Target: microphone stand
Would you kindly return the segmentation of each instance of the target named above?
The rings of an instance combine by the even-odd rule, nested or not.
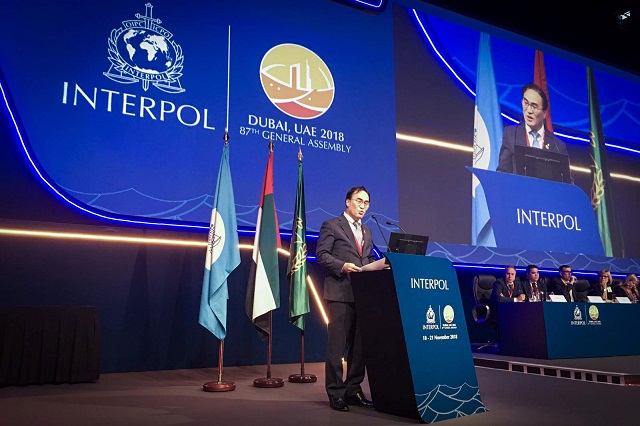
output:
[[[371,217],[375,222],[382,236],[384,241],[388,248],[388,242],[377,219],[375,215],[371,213]]]
[[[404,234],[408,234],[407,233],[399,224],[394,223],[390,221],[386,221],[387,226],[388,225],[391,225],[396,227],[400,229]]]

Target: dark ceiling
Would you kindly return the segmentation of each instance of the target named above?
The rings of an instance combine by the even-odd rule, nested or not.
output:
[[[422,0],[428,3],[525,36],[606,64],[636,75],[640,77],[640,33],[639,29],[640,11],[637,0],[594,0],[587,2],[560,0],[539,0],[530,2],[495,0]],[[622,21],[619,16],[629,11],[632,15]]]

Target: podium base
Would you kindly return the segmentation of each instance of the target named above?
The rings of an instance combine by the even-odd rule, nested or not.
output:
[[[236,387],[234,382],[226,382],[208,382],[203,385],[203,390],[209,392],[222,392],[233,391]]]
[[[288,377],[288,381],[294,383],[313,383],[317,381],[317,376],[312,374],[293,374]]]
[[[258,378],[260,379],[255,379],[253,383],[254,387],[267,388],[273,388],[280,387],[284,386],[284,382],[283,379],[279,378]]]

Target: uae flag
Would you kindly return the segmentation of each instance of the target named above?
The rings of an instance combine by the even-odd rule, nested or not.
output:
[[[278,249],[281,245],[273,191],[273,150],[270,150],[263,186],[254,243],[251,268],[245,302],[245,311],[254,324],[262,340],[267,339],[271,332],[270,327],[269,314],[272,310],[280,307]]]

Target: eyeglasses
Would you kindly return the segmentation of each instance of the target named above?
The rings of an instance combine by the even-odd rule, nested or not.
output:
[[[365,206],[363,207],[368,208],[370,204],[370,201],[366,200],[366,201],[360,198],[356,198],[358,199],[350,199],[353,201],[358,205],[361,206]]]
[[[538,105],[534,103],[529,103],[527,100],[523,98],[522,100],[523,110],[525,111],[529,109],[530,107],[533,112],[537,112],[541,110],[541,107]]]

